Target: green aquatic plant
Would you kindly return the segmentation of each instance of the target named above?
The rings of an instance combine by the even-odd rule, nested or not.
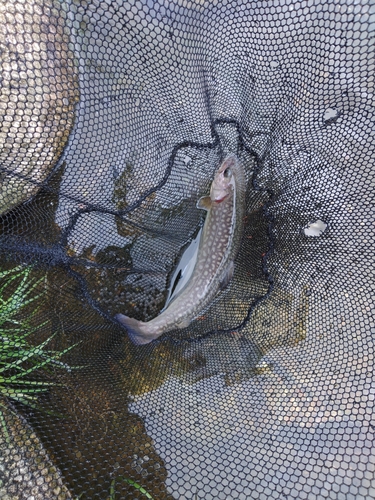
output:
[[[115,500],[115,485],[116,481],[121,481],[125,482],[129,484],[139,491],[141,493],[148,499],[150,500],[154,500],[153,498],[143,487],[133,480],[129,478],[123,477],[119,477],[114,479],[111,481],[110,491],[110,495],[109,499],[111,500]]]
[[[37,300],[44,295],[45,291],[37,292],[45,278],[37,279],[29,277],[33,266],[19,266],[10,270],[0,271],[0,406],[0,422],[8,441],[9,435],[4,415],[1,408],[5,408],[5,400],[21,403],[35,408],[39,395],[47,390],[51,386],[56,384],[52,381],[42,380],[37,376],[40,371],[54,365],[70,371],[70,367],[59,359],[73,347],[74,345],[60,352],[48,350],[47,345],[55,335],[55,333],[38,345],[33,345],[28,342],[28,338],[32,334],[46,325],[48,321],[36,326],[31,326],[31,320],[38,310],[37,306],[33,309],[32,307]]]

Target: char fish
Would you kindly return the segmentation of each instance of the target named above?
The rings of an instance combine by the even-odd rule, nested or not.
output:
[[[202,198],[198,201],[197,207],[208,210],[199,245],[197,259],[191,278],[171,301],[166,309],[158,316],[147,322],[139,321],[121,314],[116,314],[116,319],[126,327],[130,338],[136,344],[147,344],[167,331],[185,328],[209,306],[219,291],[227,286],[233,275],[234,269],[234,260],[238,252],[242,237],[245,205],[246,180],[243,165],[234,155],[230,155],[222,163],[215,174],[210,191],[210,195]]]

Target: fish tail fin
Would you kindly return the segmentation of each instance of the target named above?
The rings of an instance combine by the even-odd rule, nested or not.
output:
[[[115,317],[121,324],[125,326],[128,332],[129,337],[132,342],[137,345],[142,345],[147,344],[159,336],[159,335],[153,333],[147,332],[146,324],[133,318],[128,317],[122,314],[117,314]]]

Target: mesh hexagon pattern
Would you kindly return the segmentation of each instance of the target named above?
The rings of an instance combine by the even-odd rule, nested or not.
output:
[[[0,499],[173,499],[186,500],[309,499],[365,500],[375,497],[374,337],[374,74],[375,6],[372,1],[310,0],[247,1],[243,0],[7,0],[0,5],[0,250],[1,254],[0,317]],[[159,314],[174,283],[179,262],[204,224],[204,212],[196,206],[200,197],[207,194],[219,163],[228,154],[236,155],[247,173],[244,230],[232,280],[188,327],[170,331],[146,346],[135,346],[115,316],[118,312],[146,322]]]

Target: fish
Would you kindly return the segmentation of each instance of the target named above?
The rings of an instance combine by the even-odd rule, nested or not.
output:
[[[198,250],[197,258],[193,272],[189,280],[185,285],[172,299],[169,304],[160,314],[150,321],[144,322],[118,313],[115,318],[120,324],[126,327],[129,337],[135,345],[146,345],[168,331],[186,328],[195,319],[201,316],[204,311],[212,302],[218,293],[226,287],[232,279],[234,271],[234,261],[238,253],[242,239],[245,211],[246,177],[243,164],[235,155],[231,154],[225,158],[216,171],[210,190],[210,194],[199,199],[197,207],[207,211]]]

